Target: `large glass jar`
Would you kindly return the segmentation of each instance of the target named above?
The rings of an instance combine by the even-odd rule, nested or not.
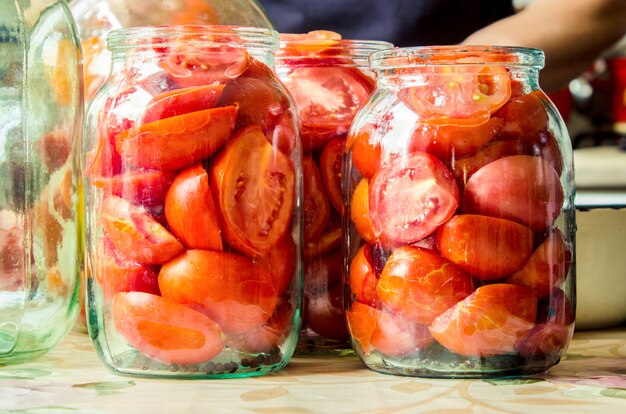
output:
[[[438,377],[475,377],[537,373],[559,362],[572,336],[574,317],[574,199],[572,153],[568,134],[559,113],[539,87],[538,74],[545,58],[541,50],[503,47],[448,47],[401,49],[377,53],[371,56],[371,66],[377,75],[377,90],[356,118],[348,138],[343,174],[345,197],[347,319],[354,347],[367,366],[378,371],[396,374]]]
[[[25,360],[42,354],[56,345],[72,327],[77,313],[77,280],[81,250],[80,237],[80,217],[78,213],[78,164],[83,111],[81,54],[73,19],[64,0],[4,1],[0,7],[0,174],[2,178],[0,185],[0,364]]]
[[[366,102],[375,85],[368,64],[368,57],[373,51],[392,48],[391,44],[384,42],[341,39],[339,34],[327,31],[315,31],[307,34],[281,34],[281,47],[276,58],[276,71],[294,98],[300,114],[303,155],[302,167],[303,171],[304,263],[304,290],[303,327],[297,352],[319,352],[349,349],[349,336],[346,328],[342,297],[342,272],[343,266],[341,216],[342,209],[341,166],[347,132],[356,113]]]
[[[124,29],[111,32],[107,41],[113,57],[112,73],[92,102],[86,118],[86,220],[88,263],[88,327],[100,357],[115,372],[134,375],[185,377],[238,377],[269,373],[285,366],[294,350],[300,325],[301,278],[300,207],[301,200],[300,147],[293,102],[273,71],[273,51],[278,48],[278,33],[267,29],[221,26],[165,26]]]

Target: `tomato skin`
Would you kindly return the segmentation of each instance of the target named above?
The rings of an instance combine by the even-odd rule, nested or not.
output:
[[[434,156],[421,152],[414,152],[405,157],[400,157],[387,163],[370,181],[369,202],[369,214],[374,232],[379,238],[400,243],[413,243],[431,234],[454,214],[459,204],[459,191],[451,172]]]
[[[364,178],[372,178],[376,173],[380,165],[381,155],[382,150],[381,149],[380,143],[374,140],[373,135],[374,128],[369,128],[365,127],[357,132],[357,134],[348,137],[349,149],[351,149],[351,157],[353,165]]]
[[[326,144],[321,154],[320,161],[320,170],[326,193],[330,202],[337,212],[343,213],[343,205],[341,185],[342,165],[342,161],[345,145],[344,139],[333,139]]]
[[[164,263],[183,252],[184,248],[180,242],[166,229],[155,220],[145,209],[133,205],[118,196],[107,196],[102,203],[100,216],[104,230],[116,248],[129,258],[143,264],[159,264]]]
[[[384,306],[417,323],[428,325],[439,315],[471,294],[474,289],[474,284],[472,279],[469,275],[446,260],[436,252],[418,247],[406,246],[394,250],[385,265],[376,289],[377,295]]]
[[[223,250],[220,227],[215,205],[209,183],[208,174],[202,165],[198,164],[184,170],[177,175],[166,195],[164,209],[167,222],[171,231],[181,242],[188,249]]]
[[[216,106],[224,90],[224,85],[203,85],[171,90],[155,95],[149,103],[147,104],[141,119],[141,124],[145,124],[179,115],[212,108]]]
[[[130,204],[143,206],[148,208],[162,206],[167,191],[174,180],[175,176],[174,172],[149,170],[145,171],[141,170],[134,170],[125,172],[109,177],[94,177],[91,182],[94,186],[103,188],[105,194],[111,194],[127,200]]]
[[[547,98],[542,91],[534,91],[527,94],[511,98],[496,115],[504,120],[504,124],[501,133],[502,138],[522,140],[526,149],[533,145],[540,133],[547,130],[549,122],[549,117],[546,108],[546,102]]]
[[[321,174],[314,160],[308,156],[303,156],[302,161],[303,189],[303,230],[305,242],[313,242],[321,236],[329,222],[330,214],[330,207],[322,181]]]
[[[251,126],[240,129],[214,159],[210,177],[210,182],[219,216],[224,239],[237,250],[250,256],[261,256],[271,250],[284,237],[291,225],[293,207],[295,200],[295,171],[292,161],[281,152],[270,145],[259,126]]]
[[[352,222],[360,236],[367,242],[371,242],[376,239],[369,214],[369,181],[367,178],[363,178],[357,185],[354,190],[350,204],[350,217]]]
[[[133,166],[150,169],[178,170],[194,164],[209,157],[219,149],[230,137],[234,129],[237,115],[237,108],[232,106],[204,110],[176,116],[134,127],[121,132],[115,138],[116,148],[121,157],[122,161]]]
[[[373,262],[372,252],[370,245],[366,244],[361,247],[353,258],[350,264],[349,275],[349,283],[351,292],[357,301],[375,307],[378,302],[377,294],[378,278]]]
[[[185,306],[156,295],[140,292],[122,292],[115,295],[112,302],[112,312],[115,328],[129,344],[144,354],[154,359],[167,364],[198,364],[211,360],[221,352],[224,346],[223,334],[218,324],[208,317]]]
[[[535,295],[538,299],[543,299],[548,297],[553,289],[561,285],[565,278],[566,274],[566,246],[565,239],[560,230],[555,229],[548,237],[531,255],[521,269],[516,272],[507,279],[507,283],[524,285],[532,288]]]
[[[399,315],[392,315],[356,301],[346,313],[348,326],[353,339],[359,344],[364,354],[369,355],[375,350],[388,356],[405,356],[415,354],[425,349],[432,344],[433,339],[426,326],[416,324],[403,318]]]
[[[478,288],[469,296],[446,311],[434,320],[429,329],[434,338],[443,346],[452,352],[465,356],[480,357],[486,357],[516,352],[515,347],[519,340],[532,330],[537,311],[537,303],[531,289],[525,286],[505,284],[490,284]]]
[[[204,313],[216,321],[226,334],[237,334],[262,325],[271,317],[278,301],[277,292],[271,277],[264,267],[257,265],[252,259],[232,253],[197,250],[189,250],[164,265],[159,272],[158,281],[163,297],[185,305]]]
[[[345,322],[345,314],[343,306],[342,291],[342,284],[338,284],[322,293],[314,296],[306,297],[304,309],[304,316],[307,326],[318,334],[325,338],[341,341],[345,341],[350,337]]]
[[[466,184],[463,201],[463,212],[474,213],[512,220],[529,227],[538,232],[543,231],[550,227],[560,212],[564,199],[564,192],[557,174],[549,164],[538,157],[523,155],[518,155],[498,159],[484,166],[471,177]]]
[[[437,246],[442,256],[462,269],[479,279],[489,281],[499,279],[520,269],[530,256],[533,246],[533,233],[531,229],[514,222],[507,220],[485,216],[465,214],[455,216],[439,228],[436,235]]]
[[[296,267],[297,247],[292,237],[288,234],[278,245],[263,256],[259,257],[257,261],[261,266],[265,266],[268,272],[271,276],[279,296],[283,295],[289,287],[294,277]]]

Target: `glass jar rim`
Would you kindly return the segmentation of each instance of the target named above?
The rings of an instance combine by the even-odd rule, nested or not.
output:
[[[326,52],[327,57],[334,55],[347,55],[367,58],[374,52],[389,50],[394,48],[393,44],[387,41],[373,40],[347,39],[285,39],[285,37],[295,35],[292,33],[280,33],[279,36],[280,49],[277,53],[277,57],[296,57],[300,56],[308,58],[312,58],[311,54],[292,54],[287,52],[288,46],[297,44],[310,45],[316,45],[322,42],[326,42],[329,44],[320,49]],[[337,52],[348,51],[348,53],[339,53]]]
[[[256,27],[228,25],[162,25],[160,26],[144,26],[116,29],[108,33],[107,44],[110,50],[121,50],[148,45],[154,48],[166,46],[182,36],[186,39],[203,44],[216,44],[237,47],[252,47],[265,49],[272,52],[279,49],[278,33],[274,30]],[[227,41],[228,36],[237,36],[237,41]]]
[[[393,69],[402,69],[429,66],[464,65],[519,66],[524,67],[543,68],[545,63],[545,56],[542,49],[512,46],[466,45],[445,45],[443,46],[425,46],[396,48],[389,50],[383,50],[372,53],[369,58],[370,68],[374,71]]]

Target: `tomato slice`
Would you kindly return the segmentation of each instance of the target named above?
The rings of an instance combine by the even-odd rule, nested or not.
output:
[[[380,165],[381,155],[381,147],[379,142],[374,140],[373,135],[373,128],[368,128],[366,127],[361,129],[354,135],[348,136],[348,148],[351,149],[351,157],[353,165],[363,177],[369,178],[373,177],[378,170]]]
[[[259,266],[250,258],[232,253],[197,250],[187,250],[186,252],[165,264],[160,271],[158,281],[163,297],[188,306],[206,314],[218,323],[226,334],[236,334],[265,324],[273,313],[278,301],[278,295],[271,276],[263,266]]]
[[[181,253],[184,249],[181,243],[165,228],[154,219],[145,209],[133,205],[118,196],[107,196],[102,203],[101,212],[102,226],[116,248],[129,258],[143,264],[159,264],[164,263]]]
[[[277,55],[296,56],[303,56],[310,55],[317,56],[337,53],[336,47],[342,38],[341,34],[332,31],[324,30],[314,30],[307,33],[299,33],[295,34],[289,33],[280,33],[281,48]]]
[[[116,148],[124,162],[134,166],[151,169],[178,170],[194,164],[209,157],[223,145],[230,137],[234,129],[238,109],[234,106],[229,106],[199,111],[176,116],[130,128],[118,134],[115,139],[116,143]]]
[[[165,59],[161,61],[161,65],[169,77],[181,87],[187,87],[207,85],[214,83],[223,83],[240,75],[250,66],[250,57],[244,46],[236,47],[225,45],[198,48],[195,44],[185,43],[183,38],[180,43],[173,48]]]
[[[175,177],[174,172],[162,171],[150,171],[136,170],[121,173],[111,177],[94,177],[91,181],[93,185],[104,189],[105,194],[111,194],[122,198],[134,205],[138,205],[150,208],[162,205],[167,191]]]
[[[356,230],[363,239],[368,242],[374,241],[376,237],[374,233],[371,220],[369,214],[369,181],[367,178],[363,178],[355,188],[352,197],[350,204],[350,218]]]
[[[531,289],[525,286],[505,284],[492,284],[480,287],[469,296],[442,314],[434,320],[429,329],[435,339],[443,346],[452,352],[465,356],[484,357],[506,354],[515,353],[515,344],[533,328],[537,310],[537,303]]]
[[[480,125],[487,121],[491,115],[503,106],[509,99],[511,95],[511,81],[506,68],[495,66],[463,65],[451,66],[439,65],[426,67],[422,69],[423,80],[419,85],[408,87],[404,99],[405,103],[419,115],[422,121],[439,125]]]
[[[440,256],[437,252],[412,246],[405,246],[394,250],[383,269],[376,291],[383,305],[394,311],[399,312],[405,318],[421,324],[429,324],[439,315],[472,293],[475,288],[471,276]]]
[[[374,87],[373,81],[357,69],[350,67],[313,66],[309,67],[296,67],[287,77],[284,82],[296,101],[302,123],[302,143],[304,151],[311,151],[322,147],[332,138],[345,136],[356,113],[365,103]]]
[[[342,166],[342,162],[345,145],[345,140],[341,139],[333,139],[326,144],[321,154],[320,161],[320,169],[324,185],[330,202],[337,212],[343,213],[343,203],[341,186]]]
[[[417,152],[392,160],[373,177],[370,183],[369,202],[369,212],[374,232],[381,239],[404,243],[413,243],[431,234],[454,214],[459,204],[459,192],[454,177],[444,164],[432,155],[421,152]]]
[[[253,256],[260,256],[271,250],[284,236],[290,228],[295,197],[295,171],[292,162],[281,152],[270,145],[259,126],[250,126],[239,130],[215,159],[210,178],[222,225],[223,236],[233,247],[246,254]]]
[[[123,292],[115,295],[112,302],[112,312],[115,328],[131,346],[135,347],[144,354],[158,361],[168,364],[197,364],[209,361],[218,355],[224,347],[223,333],[218,324],[206,316],[185,306],[159,296],[141,292]]]
[[[425,349],[433,343],[433,339],[426,326],[416,324],[403,318],[399,315],[392,315],[356,301],[346,313],[348,326],[353,339],[359,344],[362,351],[367,356],[375,350],[381,353],[392,357],[413,355]]]
[[[520,269],[524,263],[530,256],[533,246],[533,234],[532,230],[515,222],[499,218],[477,215],[466,214],[455,216],[440,227],[436,234],[437,246],[443,257],[450,261],[480,280],[496,280],[508,275]]]
[[[153,97],[146,107],[141,120],[141,124],[144,124],[192,112],[195,112],[215,107],[221,96],[224,89],[224,85],[204,85],[166,91]]]
[[[376,291],[378,283],[378,277],[374,266],[371,247],[369,244],[364,244],[358,251],[350,263],[349,274],[349,283],[351,291],[357,301],[375,307],[378,301]]]
[[[179,173],[167,193],[164,208],[165,216],[169,227],[172,232],[187,248],[196,249],[215,250],[219,251],[223,250],[219,221],[209,182],[208,174],[202,165],[198,164]]]
[[[319,169],[311,157],[304,156],[302,160],[303,190],[303,230],[305,242],[313,242],[321,236],[325,229],[329,221],[330,215],[330,208]]]

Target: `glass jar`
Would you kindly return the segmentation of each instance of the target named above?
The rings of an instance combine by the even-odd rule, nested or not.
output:
[[[270,21],[255,0],[146,0],[138,1],[116,0],[72,0],[70,5],[79,30],[84,54],[85,100],[89,103],[98,89],[104,82],[110,70],[111,56],[106,46],[106,36],[112,30],[129,27],[164,25],[188,25],[197,24],[249,26],[251,27],[272,28]]]
[[[118,373],[151,376],[192,377],[239,377],[271,373],[285,365],[293,353],[300,324],[301,279],[300,206],[301,200],[300,147],[293,102],[273,71],[273,53],[278,47],[278,33],[267,29],[220,26],[163,26],[122,29],[111,32],[107,41],[113,57],[112,73],[92,102],[86,118],[86,221],[88,262],[88,327],[98,353],[108,367]]]
[[[78,205],[80,189],[77,178],[82,117],[82,69],[80,63],[81,52],[73,20],[65,1],[39,0],[35,1],[3,2],[0,8],[0,174],[3,178],[0,184],[0,364],[24,361],[44,353],[56,345],[72,327],[78,311],[77,300],[78,291],[77,280],[81,251]]]
[[[394,374],[434,377],[479,377],[538,373],[559,362],[573,333],[575,289],[573,260],[575,231],[572,150],[566,128],[554,106],[539,87],[538,74],[545,60],[541,50],[505,47],[451,46],[397,49],[373,54],[370,60],[377,77],[377,89],[356,118],[349,135],[342,177],[345,195],[346,311],[353,345],[367,366],[374,370]]]
[[[301,121],[303,183],[304,251],[304,298],[303,319],[304,323],[297,352],[318,352],[350,349],[342,298],[342,270],[343,266],[341,216],[342,206],[341,177],[341,165],[346,135],[356,113],[366,102],[375,85],[369,67],[367,58],[373,51],[392,48],[391,44],[384,42],[341,39],[339,34],[326,31],[316,31],[306,34],[281,34],[281,47],[276,56],[276,71],[296,101]]]

